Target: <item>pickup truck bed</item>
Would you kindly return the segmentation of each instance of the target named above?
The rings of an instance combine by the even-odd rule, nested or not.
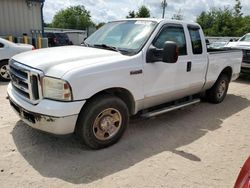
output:
[[[208,55],[209,61],[206,79],[206,85],[205,89],[207,89],[211,87],[214,83],[214,80],[218,79],[216,75],[220,74],[220,72],[223,68],[228,66],[232,67],[232,71],[238,73],[240,72],[239,62],[241,62],[242,58],[242,50],[234,50],[230,49],[222,50],[214,50],[210,51],[208,48]],[[238,74],[233,74],[231,77],[232,80],[234,80],[238,78]]]

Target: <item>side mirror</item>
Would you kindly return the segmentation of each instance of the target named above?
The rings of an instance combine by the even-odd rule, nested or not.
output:
[[[151,45],[148,50],[146,56],[146,62],[149,63],[153,63],[158,61],[162,61],[162,55],[163,51],[162,49],[158,49],[152,45]]]
[[[178,59],[179,53],[179,49],[177,43],[171,41],[167,41],[166,43],[165,41],[162,57],[162,61],[166,63],[176,63]]]

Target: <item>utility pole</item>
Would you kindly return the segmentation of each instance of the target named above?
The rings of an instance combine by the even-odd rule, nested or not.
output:
[[[168,5],[166,1],[167,0],[163,0],[161,4],[162,4],[163,12],[162,17],[164,20],[165,16],[165,9]]]

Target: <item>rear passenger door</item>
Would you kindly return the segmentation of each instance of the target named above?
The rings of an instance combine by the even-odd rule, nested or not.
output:
[[[208,64],[207,58],[206,47],[205,41],[201,40],[204,36],[202,31],[200,27],[195,25],[188,25],[187,29],[188,29],[189,36],[188,37],[191,42],[189,42],[190,47],[189,48],[189,55],[190,59],[189,64],[187,67],[187,78],[189,81],[189,89],[195,93],[200,92],[205,82],[205,77]]]

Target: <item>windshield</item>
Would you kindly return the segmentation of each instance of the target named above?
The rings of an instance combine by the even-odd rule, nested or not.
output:
[[[250,34],[248,34],[246,35],[239,40],[245,42],[250,42]]]
[[[137,53],[147,40],[156,26],[158,22],[148,21],[129,20],[127,21],[123,21],[111,22],[106,24],[94,33],[88,38],[85,40],[85,44],[89,46],[97,46],[99,45],[113,47],[117,48],[118,50],[125,51],[133,53]]]

